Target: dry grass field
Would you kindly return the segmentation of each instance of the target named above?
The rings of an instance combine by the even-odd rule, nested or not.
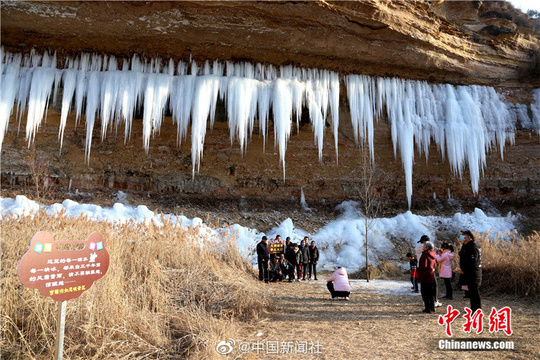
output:
[[[452,324],[455,338],[484,338],[515,341],[515,351],[442,351],[437,349],[437,341],[447,339],[443,327],[437,324],[438,315],[445,313],[443,308],[438,308],[436,314],[423,314],[420,296],[377,293],[358,285],[360,280],[354,280],[351,301],[331,301],[322,276],[315,282],[264,284],[258,281],[252,268],[241,259],[232,238],[220,243],[166,222],[163,227],[135,223],[117,224],[61,217],[49,217],[42,211],[32,217],[20,218],[4,217],[1,222],[1,359],[51,359],[54,351],[56,303],[35,290],[23,287],[17,276],[17,263],[27,250],[31,237],[38,231],[49,231],[56,240],[84,240],[93,231],[102,232],[111,258],[109,272],[79,298],[68,301],[64,350],[64,359],[381,359],[429,358],[434,359],[533,359],[540,354],[540,328],[538,300],[539,263],[538,248],[540,236],[536,233],[526,239],[516,236],[511,242],[501,240],[488,244],[485,236],[478,236],[483,248],[485,282],[482,288],[485,330],[482,334],[466,334],[461,329],[462,315]],[[509,337],[501,332],[491,334],[487,329],[489,309],[511,306],[513,335]],[[278,343],[278,354],[253,350],[239,352],[239,343]],[[229,355],[221,355],[216,352],[217,343],[234,339],[235,347]],[[462,312],[468,301],[458,292],[451,304]],[[317,347],[301,352],[304,340],[308,347],[313,342]],[[281,343],[293,343],[286,354]]]
[[[107,274],[79,297],[67,302],[64,359],[135,359],[158,358],[208,358],[214,355],[215,344],[223,337],[237,335],[240,321],[250,321],[258,319],[263,310],[271,308],[266,291],[254,278],[252,269],[242,261],[233,241],[218,244],[197,236],[196,232],[167,223],[162,227],[129,223],[121,225],[92,221],[82,218],[48,217],[43,211],[31,217],[1,219],[1,359],[51,359],[54,351],[57,304],[49,298],[43,297],[38,291],[23,287],[17,275],[18,262],[27,250],[32,236],[39,231],[49,231],[56,240],[84,240],[92,231],[99,231],[105,238],[105,246],[110,255],[110,266]]]

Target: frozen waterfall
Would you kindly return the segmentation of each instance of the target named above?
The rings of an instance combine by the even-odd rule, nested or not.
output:
[[[505,143],[514,141],[515,119],[505,103],[492,87],[480,86],[469,86],[437,85],[424,82],[398,79],[376,78],[349,74],[346,78],[347,90],[355,139],[368,144],[372,160],[374,156],[373,137],[374,121],[385,115],[390,125],[395,155],[398,148],[405,173],[407,197],[410,205],[412,193],[412,172],[416,145],[418,153],[424,153],[427,158],[431,141],[435,142],[442,155],[443,159],[447,158],[453,172],[461,176],[466,166],[468,166],[473,193],[478,193],[480,176],[486,165],[486,154],[493,146],[498,146],[502,157]]]
[[[100,125],[101,139],[123,124],[126,142],[130,138],[133,119],[137,109],[142,109],[143,147],[148,150],[152,137],[159,133],[166,112],[170,111],[173,121],[177,126],[177,140],[179,145],[191,129],[191,147],[193,174],[199,170],[207,128],[213,125],[217,102],[220,98],[225,104],[231,144],[237,141],[243,154],[257,122],[265,143],[271,124],[285,178],[285,153],[294,122],[299,123],[303,111],[307,111],[312,124],[318,155],[321,160],[327,121],[331,124],[337,160],[339,116],[340,74],[326,70],[258,64],[208,61],[201,65],[158,58],[145,59],[135,55],[130,59],[117,59],[113,56],[84,53],[74,58],[67,58],[59,68],[56,54],[30,52],[25,55],[6,52],[1,47],[0,150],[13,112],[20,123],[22,115],[26,114],[26,140],[31,143],[46,116],[48,106],[56,98],[58,89],[62,87],[59,138],[61,148],[69,114],[74,112],[74,122],[78,123],[83,117],[86,129],[85,153],[89,160],[95,123]],[[490,86],[457,86],[391,78],[381,78],[359,75],[344,76],[355,140],[359,143],[367,142],[372,162],[374,158],[374,122],[382,118],[390,125],[395,156],[399,152],[405,173],[407,197],[410,205],[412,193],[412,178],[415,150],[427,157],[431,142],[436,144],[444,159],[448,159],[452,171],[460,176],[468,167],[473,193],[478,191],[480,177],[486,165],[486,153],[497,145],[502,157],[505,144],[514,140],[516,117],[528,113],[521,108],[511,109]],[[537,104],[530,105],[535,129],[540,129],[540,88],[533,93]]]

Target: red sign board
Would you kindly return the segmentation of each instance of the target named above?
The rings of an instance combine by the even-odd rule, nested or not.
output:
[[[25,287],[38,289],[42,295],[50,297],[56,301],[63,301],[73,299],[78,297],[92,286],[94,282],[104,276],[109,266],[109,255],[104,246],[104,240],[101,234],[97,232],[93,232],[86,241],[54,241],[53,236],[47,232],[38,232],[32,238],[29,249],[20,261],[18,268],[18,276]],[[82,250],[57,250],[56,244],[86,244]]]
[[[284,253],[284,246],[283,242],[280,241],[275,239],[271,239],[268,241],[268,245],[269,253],[272,254],[279,254]]]

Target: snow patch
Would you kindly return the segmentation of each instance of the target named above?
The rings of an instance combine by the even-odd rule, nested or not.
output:
[[[144,205],[135,206],[119,203],[107,208],[91,204],[80,204],[69,199],[49,206],[42,206],[20,194],[14,199],[0,197],[0,219],[6,216],[30,216],[41,208],[51,217],[61,216],[78,217],[85,216],[92,220],[124,224],[132,221],[163,226],[163,218],[178,226],[196,228],[197,237],[202,241],[210,241],[225,245],[232,239],[236,239],[236,244],[243,257],[255,266],[257,262],[256,245],[265,234],[270,240],[280,234],[283,240],[290,236],[293,243],[298,243],[306,236],[315,241],[320,250],[320,269],[333,270],[338,266],[346,267],[351,272],[358,270],[365,266],[365,225],[364,218],[354,210],[358,204],[354,202],[345,202],[338,207],[346,212],[313,234],[295,227],[293,221],[288,218],[266,233],[235,224],[228,227],[213,229],[206,226],[200,218],[189,219],[182,215],[168,214],[156,214]],[[403,261],[396,252],[394,241],[409,241],[411,252],[422,235],[427,235],[437,244],[448,239],[436,239],[437,230],[455,234],[456,240],[460,230],[467,229],[483,233],[491,232],[491,236],[501,233],[514,231],[519,220],[517,216],[510,213],[505,217],[497,216],[488,216],[480,208],[469,214],[458,213],[451,217],[421,216],[409,212],[390,218],[378,218],[369,234],[369,249],[368,253],[370,264],[377,266],[381,260],[391,260],[398,263]]]

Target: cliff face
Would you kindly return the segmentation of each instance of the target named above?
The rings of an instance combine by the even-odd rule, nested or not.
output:
[[[523,87],[538,82],[538,27],[506,2],[480,1],[430,1],[422,2],[400,1],[371,1],[233,2],[148,1],[144,2],[17,2],[3,1],[2,6],[2,44],[10,49],[27,51],[31,48],[56,50],[60,53],[77,53],[83,50],[128,56],[134,53],[163,57],[232,60],[249,60],[279,65],[291,63],[310,68],[324,68],[341,72],[428,80],[434,82],[473,84],[493,84]]]
[[[215,125],[207,132],[204,154],[199,173],[192,177],[191,140],[189,136],[177,147],[176,127],[169,116],[164,119],[160,134],[151,139],[148,154],[143,147],[143,130],[141,121],[134,121],[130,139],[125,141],[122,128],[102,140],[99,130],[94,131],[92,153],[88,163],[85,158],[85,127],[67,126],[63,148],[59,150],[58,131],[60,115],[59,109],[50,109],[47,118],[35,141],[36,165],[44,166],[49,176],[49,184],[65,191],[85,193],[126,191],[156,199],[158,203],[170,205],[198,202],[210,206],[238,206],[243,201],[271,209],[298,208],[302,188],[310,206],[331,208],[344,200],[357,199],[362,184],[362,151],[354,140],[350,117],[346,104],[342,103],[340,112],[339,155],[336,159],[331,127],[326,128],[322,161],[319,161],[311,124],[301,123],[298,129],[294,126],[285,157],[286,175],[284,180],[278,151],[273,144],[274,133],[270,128],[265,146],[262,135],[255,129],[243,155],[237,142],[231,144],[223,106],[218,107]],[[417,152],[413,169],[413,195],[412,210],[417,211],[434,210],[442,214],[470,210],[487,198],[501,210],[516,210],[528,214],[537,211],[540,188],[540,141],[538,135],[530,132],[517,131],[514,145],[506,144],[503,160],[498,149],[492,149],[487,158],[487,168],[481,178],[478,195],[473,194],[467,170],[461,177],[453,173],[447,160],[443,159],[435,143],[430,146],[428,158]],[[375,128],[375,188],[387,201],[387,213],[407,210],[405,177],[399,151],[395,158],[390,128],[384,121],[379,121]],[[2,184],[4,189],[32,188],[31,174],[32,150],[19,132],[17,122],[12,120],[2,150]]]
[[[425,80],[442,83],[495,85],[508,101],[529,104],[533,101],[531,89],[540,86],[538,75],[538,27],[506,3],[473,1],[392,2],[387,1],[332,2],[2,2],[2,43],[8,50],[27,52],[32,48],[56,50],[60,57],[90,51],[128,57],[133,54],[178,59],[246,60],[277,65],[292,63],[306,68],[323,68],[341,72]],[[330,205],[356,197],[360,184],[361,153],[353,139],[350,117],[342,88],[339,152],[339,165],[335,157],[331,128],[326,128],[323,158],[319,163],[310,123],[302,123],[298,133],[295,127],[286,154],[287,173],[284,181],[277,151],[269,140],[264,151],[262,137],[255,131],[243,156],[236,143],[231,146],[223,106],[218,107],[218,120],[207,136],[200,174],[192,178],[189,137],[177,148],[176,129],[170,118],[165,118],[160,134],[151,141],[148,154],[142,148],[142,126],[140,117],[134,121],[131,138],[125,145],[123,136],[110,136],[102,141],[96,124],[91,161],[86,163],[84,149],[85,128],[68,125],[63,150],[58,149],[59,107],[51,108],[36,140],[36,148],[50,168],[50,182],[65,190],[69,188],[91,192],[100,189],[139,191],[171,204],[200,198],[210,204],[246,198],[278,205],[298,201],[302,187],[309,202]],[[540,185],[540,143],[537,135],[526,131],[516,131],[516,145],[506,147],[503,161],[495,150],[488,157],[486,170],[480,184],[479,196],[490,198],[497,206],[537,211]],[[432,144],[428,159],[417,154],[414,169],[413,209],[459,210],[446,200],[450,197],[474,205],[480,198],[473,195],[467,173],[460,180]],[[378,192],[392,200],[396,209],[407,210],[402,162],[395,158],[389,126],[381,120],[374,129]],[[2,184],[4,189],[17,188],[30,178],[29,151],[13,115],[2,148]]]

